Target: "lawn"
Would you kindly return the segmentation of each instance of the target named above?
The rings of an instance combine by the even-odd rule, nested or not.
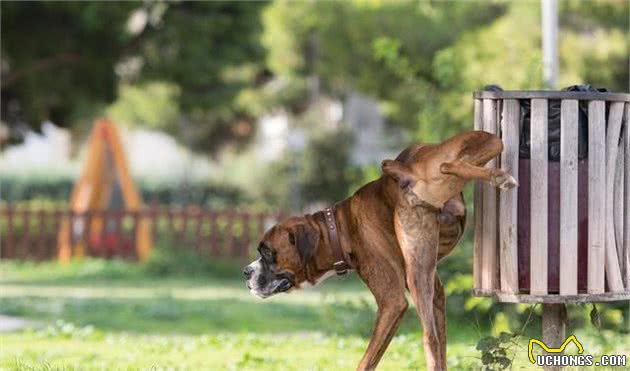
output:
[[[220,275],[186,278],[179,274],[160,278],[144,273],[129,263],[88,261],[63,269],[51,264],[29,266],[1,263],[0,313],[34,320],[31,328],[0,334],[0,369],[36,370],[149,369],[234,370],[323,370],[354,369],[366,347],[375,311],[370,294],[356,278],[333,279],[320,287],[262,300],[252,297],[230,268]],[[480,353],[475,348],[478,340],[491,332],[479,326],[472,316],[468,318],[449,318],[448,361],[450,368],[456,370],[480,369]],[[407,314],[399,331],[382,360],[380,370],[424,369],[420,327],[412,309]],[[598,333],[588,329],[577,333],[588,352],[626,352],[630,348],[624,335],[606,331]],[[518,338],[514,347],[515,369],[531,369],[526,356],[527,338]]]

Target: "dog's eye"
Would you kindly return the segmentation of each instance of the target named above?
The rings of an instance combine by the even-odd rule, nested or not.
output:
[[[290,280],[289,281],[293,284],[295,284],[295,276],[293,273],[284,271],[286,272],[282,272],[277,275],[277,278]]]
[[[290,232],[289,231],[288,237],[290,244],[295,245],[295,237],[294,233]]]
[[[263,260],[269,263],[272,263],[274,259],[274,254],[273,250],[266,245],[262,243],[258,246],[258,251],[260,255]]]

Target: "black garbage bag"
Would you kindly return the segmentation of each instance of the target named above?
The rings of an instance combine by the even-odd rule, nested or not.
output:
[[[548,161],[560,161],[560,132],[561,104],[561,100],[549,100],[548,107]],[[520,125],[520,129],[519,158],[530,159],[530,131],[531,103],[530,99],[520,100],[520,110],[521,114]],[[579,101],[578,108],[578,159],[582,160],[588,158],[588,101]],[[590,85],[574,85],[563,89],[563,91],[580,92],[607,92],[607,89],[595,88]],[[502,91],[501,87],[494,85],[485,86],[483,90],[492,91]],[[606,123],[608,114],[608,104],[606,107]]]

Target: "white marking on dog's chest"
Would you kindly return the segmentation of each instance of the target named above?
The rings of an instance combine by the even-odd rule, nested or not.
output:
[[[308,288],[317,286],[322,282],[336,274],[334,270],[330,270],[326,272],[316,280],[315,284],[312,284],[306,280],[301,283],[300,284],[300,288]]]

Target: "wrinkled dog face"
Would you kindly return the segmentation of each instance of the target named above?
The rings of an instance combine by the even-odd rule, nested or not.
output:
[[[266,298],[275,294],[289,291],[295,284],[295,280],[294,275],[289,272],[279,272],[277,262],[277,253],[263,242],[260,242],[258,249],[260,258],[251,263],[245,267],[243,272],[246,280],[246,284],[251,293],[261,298]]]
[[[258,247],[259,258],[245,267],[243,271],[247,286],[252,294],[262,298],[266,298],[278,293],[287,292],[294,288],[299,288],[300,284],[306,279],[304,268],[306,263],[312,256],[318,241],[318,235],[316,231],[305,217],[294,217],[271,228],[264,236]]]

